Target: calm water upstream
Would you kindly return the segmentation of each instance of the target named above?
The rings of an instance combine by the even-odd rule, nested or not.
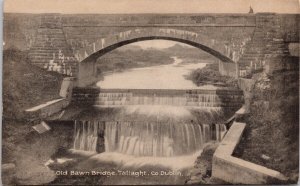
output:
[[[182,59],[173,56],[174,63],[166,65],[155,66],[151,67],[140,68],[136,68],[122,72],[112,73],[104,76],[104,80],[97,83],[97,87],[98,86],[105,89],[112,89],[116,88],[121,89],[194,89],[199,88],[190,80],[188,80],[184,77],[187,75],[193,70],[199,68],[203,68],[207,63],[192,63],[194,64],[183,63]],[[213,86],[204,86],[203,88],[213,88]]]

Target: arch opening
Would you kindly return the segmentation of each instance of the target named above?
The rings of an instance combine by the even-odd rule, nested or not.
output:
[[[109,52],[110,52],[120,47],[130,44],[143,41],[152,40],[164,40],[173,41],[186,44],[202,50],[210,54],[219,59],[223,62],[230,63],[235,63],[230,58],[215,50],[207,46],[191,40],[164,36],[149,36],[145,37],[141,37],[125,40],[108,46],[98,51],[93,53],[83,60],[80,62],[82,63],[95,60]]]
[[[126,45],[132,44],[138,42],[154,40],[161,40],[172,41],[182,43],[199,49],[215,57],[221,61],[221,62],[229,64],[236,65],[230,58],[215,50],[203,44],[199,43],[198,42],[188,38],[184,39],[180,38],[165,36],[159,36],[155,35],[157,36],[150,36],[138,37],[130,39],[126,39],[104,47],[98,50],[95,50],[95,43],[94,46],[94,51],[97,51],[89,55],[86,54],[86,58],[81,61],[78,66],[78,71],[77,76],[78,86],[81,87],[89,86],[95,84],[99,79],[97,65],[97,60],[102,56],[116,49]]]

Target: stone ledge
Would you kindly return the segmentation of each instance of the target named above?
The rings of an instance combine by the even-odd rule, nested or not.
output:
[[[40,119],[48,117],[60,111],[64,108],[68,106],[69,105],[69,101],[67,99],[63,98],[59,98],[59,99],[54,100],[46,102],[46,103],[30,108],[26,110],[25,111],[29,114],[37,114]]]
[[[47,102],[34,107],[30,108],[24,111],[30,116],[37,117],[39,117],[40,119],[44,119],[50,116],[59,112],[68,106],[71,100],[74,82],[75,79],[72,77],[65,77],[62,82],[60,91],[59,96],[60,94],[60,98],[50,101]]]
[[[245,123],[234,122],[224,138],[215,152],[213,156],[212,171],[212,177],[223,180],[223,181],[234,184],[254,184],[277,183],[282,183],[288,180],[286,177],[279,172],[265,167],[260,165],[255,164],[232,156],[233,152],[238,144],[240,140],[246,125]]]

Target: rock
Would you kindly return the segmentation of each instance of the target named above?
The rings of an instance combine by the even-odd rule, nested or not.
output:
[[[202,176],[191,176],[190,180],[197,180],[201,179],[202,181]]]
[[[202,173],[202,170],[198,168],[195,168],[191,170],[190,173],[191,176],[196,175],[198,175]]]
[[[203,151],[200,156],[198,156],[195,162],[194,167],[194,168],[190,170],[189,175],[190,179],[188,179],[187,184],[206,184],[209,182],[211,175],[212,166],[212,162],[213,154],[218,145],[218,143],[213,142],[206,144],[206,145],[203,149]]]
[[[54,172],[44,165],[39,162],[35,160],[31,160],[30,162],[29,158],[27,161],[23,160],[18,166],[22,167],[21,169],[17,169],[16,174],[16,180],[18,184],[25,185],[40,185],[49,183],[54,180],[56,176]]]
[[[264,154],[263,155],[262,153],[261,158],[265,160],[270,160],[270,157]]]
[[[208,169],[206,171],[206,175],[207,177],[211,177],[212,173],[212,170]]]
[[[44,165],[48,167],[50,165],[54,163],[54,160],[50,159],[44,164]]]
[[[190,180],[188,180],[186,184],[202,184],[204,181],[201,176],[192,176]]]

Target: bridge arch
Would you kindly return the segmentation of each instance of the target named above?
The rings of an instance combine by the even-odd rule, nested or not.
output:
[[[146,28],[142,29],[134,29],[123,32],[113,35],[111,35],[105,38],[101,38],[83,48],[79,49],[73,53],[79,62],[83,62],[87,61],[92,58],[97,58],[117,48],[131,43],[148,40],[153,40],[158,39],[175,41],[187,44],[203,50],[218,58],[224,62],[234,62],[229,56],[226,56],[224,51],[225,47],[219,44],[212,38],[206,35],[184,30],[175,29],[171,28]]]
[[[98,58],[111,51],[122,46],[141,41],[152,40],[167,40],[179,42],[198,48],[214,56],[224,63],[234,63],[234,61],[230,58],[221,52],[224,46],[217,45],[214,39],[202,34],[200,34],[193,32],[182,30],[167,28],[145,28],[143,29],[135,29],[122,32],[118,34],[112,35],[106,38],[102,38],[90,44],[86,47],[74,52],[74,54],[78,61],[79,61],[77,71],[77,85],[80,87],[90,85],[94,83],[98,80],[97,75],[96,62]]]

